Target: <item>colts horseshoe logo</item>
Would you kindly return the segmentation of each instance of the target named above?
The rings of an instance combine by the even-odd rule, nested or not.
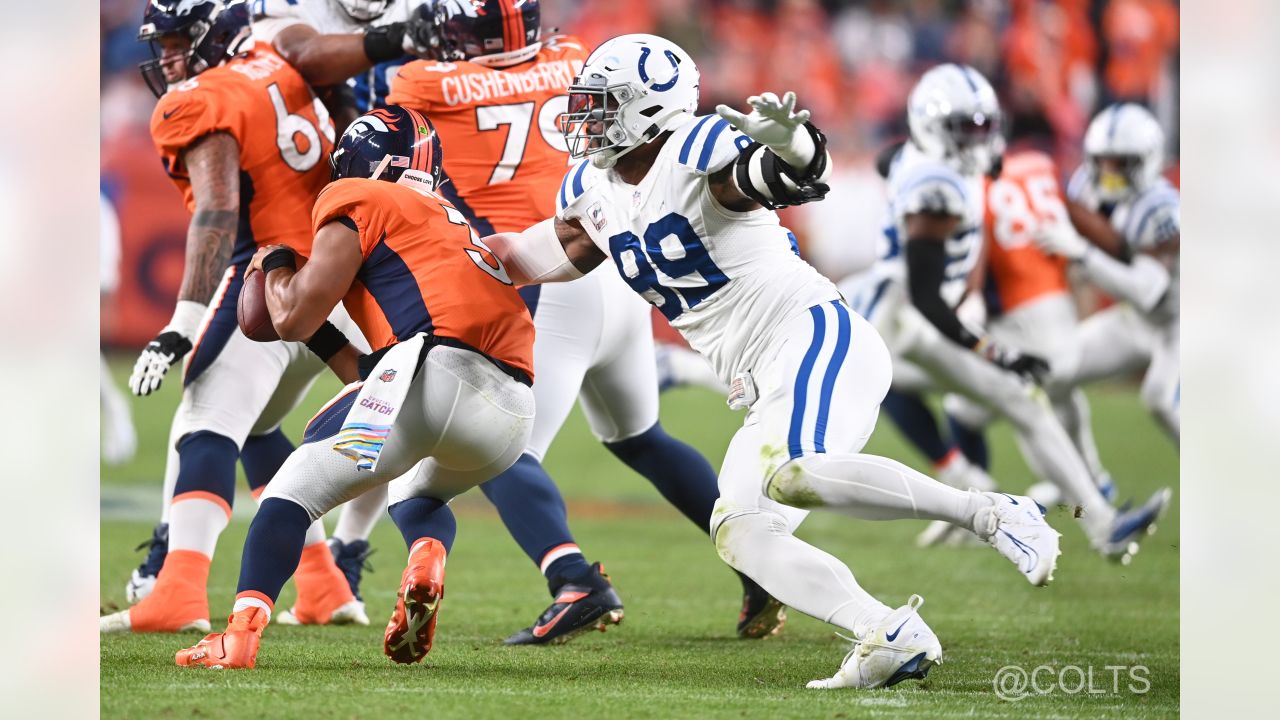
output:
[[[671,89],[677,83],[679,76],[679,61],[673,52],[665,49],[664,54],[670,61],[674,72],[670,79],[663,83],[651,83],[650,79],[645,67],[646,61],[652,50],[647,46],[642,48],[639,59],[638,69],[640,78],[647,86],[656,91],[665,91]]]

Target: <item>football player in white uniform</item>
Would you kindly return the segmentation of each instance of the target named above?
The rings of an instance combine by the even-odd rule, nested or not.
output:
[[[1075,380],[1082,383],[1117,374],[1148,364],[1140,390],[1143,402],[1175,441],[1179,440],[1180,418],[1179,314],[1180,200],[1178,190],[1162,176],[1164,135],[1155,117],[1142,106],[1127,103],[1108,106],[1093,119],[1085,135],[1086,162],[1073,176],[1067,189],[1070,197],[1085,208],[1103,213],[1122,240],[1118,258],[1085,240],[1068,224],[1054,226],[1038,237],[1042,248],[1071,259],[1090,281],[1123,302],[1087,318],[1081,327],[1082,356]]]
[[[895,353],[927,372],[928,378],[945,389],[959,391],[1012,421],[1029,467],[1060,488],[1068,501],[1082,509],[1081,521],[1092,545],[1104,556],[1126,562],[1166,505],[1169,491],[1163,488],[1139,508],[1119,514],[1097,488],[1088,467],[1035,383],[1049,371],[1046,361],[1000,344],[983,330],[976,330],[957,316],[980,256],[984,207],[983,178],[1004,148],[999,132],[1000,108],[993,88],[978,72],[967,66],[945,64],[927,71],[912,91],[907,107],[911,138],[894,160],[889,173],[890,219],[884,254],[853,301],[887,338]]]
[[[123,464],[133,458],[137,447],[137,437],[128,403],[111,376],[105,356],[101,356],[100,397],[102,420],[101,456],[104,462],[111,465]],[[111,202],[105,193],[100,193],[100,295],[104,303],[119,287],[119,267],[121,255],[119,219]]]
[[[635,34],[614,38],[593,51],[571,89],[569,111],[560,121],[574,157],[585,158],[570,170],[558,194],[558,215],[520,233],[499,233],[486,239],[518,284],[571,280],[610,259],[627,283],[661,311],[730,386],[733,405],[749,410],[723,461],[711,533],[721,557],[787,605],[853,633],[855,645],[833,678],[811,682],[810,687],[879,687],[922,676],[941,658],[941,644],[918,614],[919,595],[895,611],[861,589],[844,563],[792,534],[810,507],[824,507],[864,519],[941,518],[970,528],[1010,559],[1033,585],[1048,583],[1058,555],[1058,537],[1029,498],[964,492],[945,486],[895,461],[858,453],[871,433],[891,375],[889,355],[873,327],[849,310],[834,285],[796,255],[793,239],[772,208],[821,199],[830,160],[823,137],[794,106],[795,94],[753,96],[749,116],[721,105],[716,116],[695,117],[700,77],[692,59],[678,46],[658,36]]]

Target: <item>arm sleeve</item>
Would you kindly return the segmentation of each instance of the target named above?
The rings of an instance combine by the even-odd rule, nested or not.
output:
[[[555,219],[547,219],[519,233],[500,233],[486,237],[484,241],[498,257],[506,268],[512,281],[517,285],[525,285],[572,280],[582,276],[567,255],[554,228]]]
[[[924,317],[949,339],[967,348],[973,348],[978,342],[979,338],[967,329],[941,297],[940,289],[945,278],[946,254],[944,243],[931,240],[908,240],[905,251],[908,273],[908,284],[911,301]]]
[[[1143,312],[1151,312],[1160,302],[1169,288],[1171,279],[1167,270],[1159,261],[1145,254],[1137,254],[1130,264],[1125,264],[1094,248],[1090,248],[1082,258],[1080,264],[1090,279],[1102,289],[1115,297],[1129,302]]]

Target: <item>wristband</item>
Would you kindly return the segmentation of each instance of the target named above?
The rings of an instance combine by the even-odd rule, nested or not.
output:
[[[305,343],[306,347],[326,363],[349,343],[348,338],[331,322],[326,320],[318,330]]]
[[[172,318],[162,331],[173,331],[189,339],[194,337],[207,310],[207,305],[189,300],[178,300]]]
[[[294,251],[288,248],[279,248],[269,253],[261,262],[261,267],[264,274],[268,274],[271,270],[287,267],[295,272],[297,268],[296,259]]]
[[[365,31],[363,41],[363,49],[366,56],[372,63],[377,64],[399,58],[406,54],[403,46],[405,29],[405,23],[392,23],[387,25],[375,27],[368,27]]]

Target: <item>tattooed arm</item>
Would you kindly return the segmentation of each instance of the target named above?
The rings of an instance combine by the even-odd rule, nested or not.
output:
[[[240,203],[239,192],[239,150],[237,140],[228,133],[214,133],[199,139],[182,154],[188,171],[196,206],[187,236],[185,266],[178,299],[207,305],[215,293],[229,262],[235,241]]]
[[[198,139],[183,152],[182,159],[188,170],[196,207],[188,232],[184,272],[173,317],[139,356],[129,381],[130,388],[137,395],[147,395],[158,389],[167,370],[192,350],[198,328],[227,268],[235,242],[240,204],[239,149],[236,139],[227,133],[218,132]]]

